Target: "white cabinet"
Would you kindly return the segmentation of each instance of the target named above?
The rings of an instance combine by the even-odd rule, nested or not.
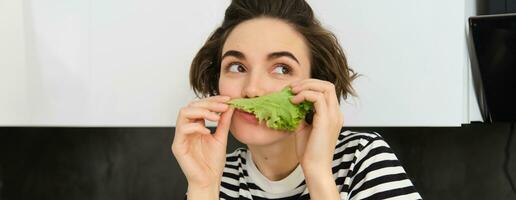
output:
[[[224,11],[230,1],[191,1],[183,2],[160,0],[135,1],[119,0],[80,0],[68,1],[4,0],[1,4],[8,4],[19,8],[10,13],[2,12],[5,7],[0,6],[0,19],[10,21],[17,33],[0,31],[0,41],[8,41],[15,49],[0,47],[1,55],[14,55],[0,59],[0,98],[0,115],[0,125],[29,126],[174,126],[178,109],[195,97],[188,84],[188,73],[190,61],[211,32],[222,22]],[[475,109],[469,87],[468,57],[465,40],[466,17],[473,9],[466,0],[451,1],[443,0],[401,0],[381,1],[377,0],[317,1],[311,0],[310,3],[322,23],[337,35],[347,55],[350,65],[363,76],[354,83],[360,97],[350,99],[341,106],[345,116],[345,126],[458,126],[477,116],[469,110]],[[8,30],[3,23],[0,28]]]

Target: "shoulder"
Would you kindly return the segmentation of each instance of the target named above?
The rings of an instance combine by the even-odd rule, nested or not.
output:
[[[371,177],[371,175],[366,175],[371,172],[380,173],[384,173],[385,170],[376,171],[385,168],[397,167],[399,172],[404,171],[396,156],[387,143],[379,133],[375,132],[366,132],[344,131],[339,135],[339,139],[336,146],[333,161],[340,164],[332,170],[334,173],[343,170],[341,176],[346,176],[351,178],[360,180],[366,176]]]
[[[338,140],[336,144],[335,153],[338,154],[344,150],[348,153],[353,153],[357,156],[369,148],[376,147],[386,147],[384,150],[389,151],[390,147],[384,139],[379,133],[375,132],[359,132],[348,130],[340,133]]]
[[[341,133],[337,142],[336,149],[335,153],[345,150],[349,153],[353,153],[355,162],[360,162],[364,160],[374,159],[375,160],[397,160],[397,159],[390,147],[381,135],[377,132],[360,132],[352,131],[348,130]]]
[[[349,173],[346,174],[346,178],[343,182],[344,186],[341,191],[351,198],[359,198],[357,199],[368,198],[375,199],[384,197],[389,198],[394,197],[398,197],[406,199],[421,199],[407,174],[396,156],[382,136],[376,132],[363,132],[343,131],[339,137],[337,144],[336,152],[343,152],[338,159],[349,161]]]
[[[337,144],[342,143],[356,142],[365,146],[366,145],[374,141],[379,140],[383,140],[383,138],[379,133],[375,132],[360,132],[348,130],[347,130],[340,133]]]
[[[380,134],[376,132],[357,132],[348,130],[340,133],[334,152],[333,158],[334,166],[332,170],[334,173],[338,172],[341,176],[346,174],[353,175],[359,171],[362,171],[361,167],[366,161],[366,165],[374,162],[388,160],[387,163],[393,160],[397,161],[396,157],[388,145]],[[394,161],[386,164],[393,165],[398,165]],[[382,165],[386,163],[381,162]]]

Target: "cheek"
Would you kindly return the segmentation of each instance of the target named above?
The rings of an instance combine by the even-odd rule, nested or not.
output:
[[[225,78],[221,76],[219,79],[218,86],[220,95],[228,96],[232,97],[236,97],[240,95],[241,88],[240,87],[241,84],[237,83],[239,82],[237,81]]]

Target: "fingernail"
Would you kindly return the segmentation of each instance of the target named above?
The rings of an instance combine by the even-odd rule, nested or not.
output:
[[[298,96],[294,96],[289,100],[293,103],[297,102],[296,101],[296,97]]]

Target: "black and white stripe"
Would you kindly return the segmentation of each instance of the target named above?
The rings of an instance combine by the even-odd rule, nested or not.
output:
[[[340,133],[333,157],[333,166],[332,170],[341,199],[422,199],[410,180],[397,158],[383,138],[377,133],[363,133],[348,131]],[[307,186],[304,181],[292,191],[287,194],[276,194],[268,193],[255,184],[249,177],[246,167],[246,158],[247,150],[243,148],[239,148],[232,153],[227,155],[225,167],[220,188],[220,199],[234,200],[235,199],[251,199],[255,200],[268,199],[286,200],[303,199],[310,199]]]

